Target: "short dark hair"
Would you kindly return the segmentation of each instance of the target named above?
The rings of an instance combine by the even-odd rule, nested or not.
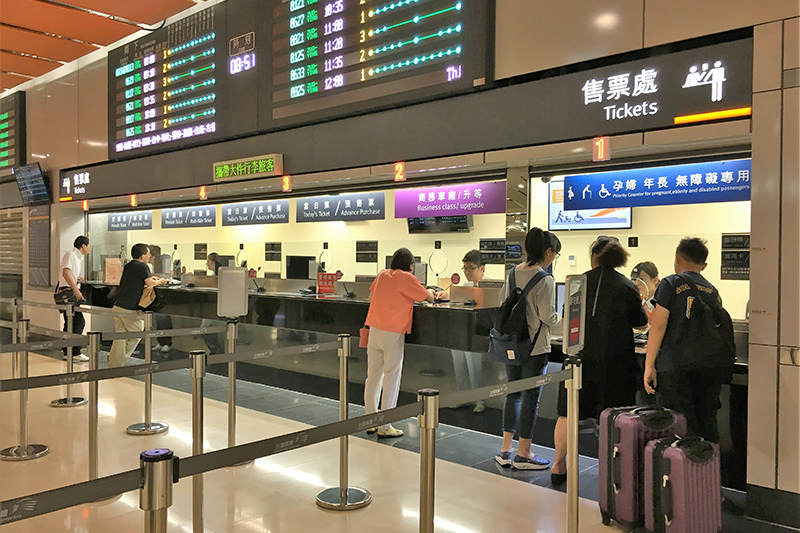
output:
[[[540,228],[534,227],[527,233],[525,241],[525,249],[527,257],[527,261],[528,265],[533,265],[544,260],[545,251],[549,248],[558,254],[561,250],[561,242],[554,234],[548,231],[544,231]]]
[[[702,265],[706,263],[709,251],[706,245],[706,241],[699,238],[685,237],[679,243],[676,249],[676,255],[680,255],[685,260],[698,265]]]
[[[658,271],[657,267],[653,262],[649,261],[645,261],[639,263],[632,269],[630,277],[635,279],[641,277],[641,273],[645,273],[652,279],[658,278]]]
[[[133,245],[131,249],[131,255],[132,259],[140,259],[143,255],[147,254],[149,249],[147,245],[142,243],[138,243]]]
[[[74,248],[81,249],[83,245],[89,245],[90,241],[88,237],[81,235],[76,238],[73,243],[74,247]]]
[[[592,244],[590,248],[592,254],[596,256],[596,260],[598,264],[606,268],[617,268],[625,265],[630,254],[625,249],[621,244],[618,238],[611,236],[599,236]]]
[[[219,254],[212,252],[207,255],[207,260],[209,261],[218,262]]]
[[[463,263],[469,262],[475,264],[480,267],[484,265],[482,253],[478,250],[473,250],[466,253],[462,260]]]
[[[414,257],[412,252],[406,248],[403,247],[395,251],[390,262],[390,269],[397,269],[409,272],[411,271],[414,261]]]

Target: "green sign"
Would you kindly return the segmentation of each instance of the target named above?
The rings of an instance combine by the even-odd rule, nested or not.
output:
[[[232,181],[274,176],[279,176],[283,174],[282,154],[272,154],[236,160],[213,163],[214,182],[225,181]]]

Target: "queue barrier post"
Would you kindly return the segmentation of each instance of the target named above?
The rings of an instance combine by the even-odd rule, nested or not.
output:
[[[231,360],[228,364],[228,447],[234,447],[236,444],[236,362]],[[238,331],[238,320],[235,318],[229,318],[227,324],[226,343],[227,341],[226,353],[234,353]]]
[[[11,343],[16,343],[17,341],[18,323],[20,318],[19,315],[19,307],[18,298],[14,297],[16,298],[12,298],[12,310],[11,308],[12,316],[12,323],[13,323],[11,335]]]
[[[359,509],[371,504],[372,496],[368,490],[362,488],[349,486],[349,435],[345,435],[340,438],[339,471],[339,487],[328,488],[322,491],[317,495],[316,502],[319,507],[327,510],[344,511]],[[348,385],[349,381],[348,370],[348,359],[351,353],[351,338],[349,334],[339,334],[340,347],[338,351],[340,366],[340,374],[339,379],[340,389],[339,393],[340,421],[348,420],[349,414],[348,410],[349,404]]]
[[[192,380],[192,455],[201,455],[203,451],[203,422],[204,418],[203,407],[203,379],[206,373],[206,352],[202,350],[194,350],[189,353],[192,360],[191,376]],[[198,474],[192,477],[193,497],[192,513],[193,519],[193,532],[202,533],[204,529],[203,502],[204,498],[204,485],[203,474]]]
[[[168,508],[173,504],[174,459],[174,453],[168,449],[155,449],[140,453],[140,463],[143,475],[143,482],[140,492],[139,508],[145,512],[144,525],[144,533],[167,533]]]
[[[579,522],[578,451],[579,413],[579,391],[582,387],[582,367],[580,357],[576,356],[566,357],[565,361],[573,371],[573,377],[565,382],[567,393],[567,516],[567,533],[578,533]]]
[[[88,383],[89,389],[89,422],[88,426],[89,436],[89,479],[94,480],[98,478],[98,453],[99,445],[98,436],[99,416],[98,412],[99,390],[99,381],[93,380]],[[90,370],[97,370],[99,367],[99,355],[101,339],[101,332],[91,332],[87,334],[88,340],[87,352],[89,357],[89,366]]]
[[[50,450],[48,446],[41,444],[30,444],[28,440],[28,389],[21,389],[19,393],[19,433],[20,445],[0,450],[0,460],[7,461],[25,461],[39,458],[48,454]],[[15,378],[28,378],[28,351],[13,353],[13,370]],[[18,334],[21,345],[28,342],[30,327],[29,320],[22,319],[18,323]]]
[[[168,431],[169,425],[164,422],[152,422],[152,374],[146,373],[144,380],[144,422],[130,425],[126,430],[127,434],[137,436],[159,434]],[[152,352],[151,339],[148,337],[144,337],[144,352],[146,364],[151,364],[152,360]],[[144,332],[152,331],[153,321],[153,313],[148,311],[144,313]]]
[[[432,389],[421,389],[418,393],[418,400],[423,402],[423,414],[418,416],[418,424],[421,436],[420,463],[420,520],[419,529],[420,533],[434,533],[435,480],[435,434],[439,424],[439,407],[440,399],[438,390]]]
[[[53,400],[50,404],[50,407],[63,408],[80,406],[86,404],[88,400],[83,397],[72,397],[72,383],[66,383],[66,392],[65,397]],[[73,333],[74,317],[75,310],[73,304],[67,303],[65,313],[65,330],[69,333]],[[74,371],[74,365],[71,347],[65,348],[67,367],[67,373],[71,375]]]

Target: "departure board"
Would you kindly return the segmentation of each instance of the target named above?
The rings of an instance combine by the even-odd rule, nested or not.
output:
[[[328,115],[341,113],[342,106],[358,110],[374,107],[380,102],[395,103],[484,85],[486,65],[486,3],[479,0],[462,1],[454,0],[288,0],[273,11],[272,82],[272,119],[278,121],[313,113]]]
[[[25,132],[25,91],[19,91],[0,100],[0,175],[11,174],[11,167],[24,165],[26,161]]]
[[[109,52],[109,159],[124,158],[343,117],[465,92],[486,85],[490,51],[487,45],[491,18],[490,0],[226,0]]]
[[[217,111],[220,107],[221,88],[224,84],[227,45],[224,34],[224,6],[212,7],[189,16],[146,37],[128,44],[109,53],[109,79],[110,129],[109,152],[112,158],[116,156],[213,140],[221,135]]]

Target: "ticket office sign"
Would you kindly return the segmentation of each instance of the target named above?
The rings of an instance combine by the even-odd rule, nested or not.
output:
[[[260,201],[229,204],[222,205],[222,226],[229,226],[266,224],[289,223],[289,199]]]
[[[175,208],[162,210],[162,229],[173,228],[216,227],[216,206],[201,206],[199,207]]]

